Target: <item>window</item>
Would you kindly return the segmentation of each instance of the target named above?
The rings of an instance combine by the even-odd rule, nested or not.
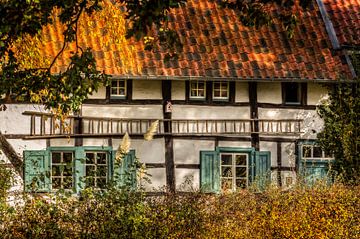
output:
[[[229,100],[229,82],[222,81],[218,82],[214,81],[216,82],[213,82],[213,100]]]
[[[251,148],[235,148],[219,147],[214,151],[200,151],[200,179],[201,189],[206,192],[218,193],[222,191],[235,191],[235,190],[248,187],[252,183],[256,183],[256,185],[259,189],[263,189],[270,181],[270,163],[271,161],[270,152],[258,152]]]
[[[309,185],[313,185],[316,181],[328,178],[328,173],[330,169],[333,159],[332,155],[328,153],[323,150],[317,145],[315,141],[311,141],[307,142],[303,142],[299,144],[299,148],[300,154],[299,153],[300,161],[299,159],[300,167],[300,171],[304,177],[305,182]]]
[[[284,104],[295,104],[293,105],[299,104],[300,106],[301,102],[301,88],[299,83],[289,82],[285,82],[287,83],[283,83],[283,98]]]
[[[112,80],[111,82],[110,97],[116,99],[125,99],[127,94],[127,90],[126,88],[127,84],[126,80]]]
[[[52,152],[51,155],[51,166],[52,168],[51,173],[52,171],[51,176],[52,188],[55,189],[72,189],[73,187],[73,152]]]
[[[85,173],[86,181],[86,187],[90,187],[103,188],[105,187],[108,181],[108,154],[105,152],[86,152]]]
[[[204,81],[190,81],[190,90],[189,95],[190,99],[195,99],[201,100],[206,98],[206,82]]]
[[[46,150],[34,151],[24,151],[24,189],[28,192],[47,192],[59,190],[71,190],[78,192],[87,187],[104,188],[110,181],[114,181],[115,184],[120,187],[130,185],[136,189],[136,169],[134,161],[135,157],[135,151],[131,150],[120,163],[115,160],[116,151],[113,151],[111,147],[50,147]]]
[[[220,154],[221,162],[220,160],[221,166],[221,190],[230,190],[235,191],[239,188],[246,188],[248,185],[248,154],[226,154]]]

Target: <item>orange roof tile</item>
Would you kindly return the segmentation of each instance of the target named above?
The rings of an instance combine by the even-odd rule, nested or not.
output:
[[[184,52],[179,55],[179,59],[163,62],[165,53],[160,50],[153,52],[144,51],[143,43],[130,40],[135,50],[135,64],[140,68],[127,72],[118,56],[122,51],[114,46],[105,47],[101,36],[91,34],[81,33],[81,41],[93,50],[98,69],[112,75],[128,77],[164,76],[169,77],[207,77],[245,79],[263,78],[334,79],[341,75],[351,77],[347,63],[341,53],[333,50],[326,31],[317,6],[309,12],[302,12],[299,6],[296,10],[299,11],[299,21],[293,39],[288,39],[285,30],[279,25],[275,25],[258,29],[245,27],[240,22],[235,12],[228,9],[219,8],[214,1],[188,0],[187,6],[179,9],[175,9],[170,12],[170,27],[178,32],[184,47]],[[58,25],[55,32],[47,30],[44,45],[43,54],[52,57],[61,48],[62,34],[63,28]],[[54,70],[61,71],[65,69],[67,61],[63,60],[71,54],[67,51],[56,64]],[[360,0],[344,0],[339,2],[359,2]],[[102,27],[100,21],[96,27]],[[340,8],[345,4],[339,4]]]
[[[360,0],[323,0],[327,11],[330,17],[340,44],[341,45],[355,46],[360,47]]]

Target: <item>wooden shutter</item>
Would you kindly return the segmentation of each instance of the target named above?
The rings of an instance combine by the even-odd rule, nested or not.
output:
[[[81,190],[85,188],[85,168],[86,156],[85,151],[83,147],[76,147],[75,152],[75,189],[77,193],[81,191]]]
[[[27,192],[51,192],[51,181],[50,176],[51,178],[50,161],[50,152],[46,150],[37,150],[33,151],[24,151],[24,190]]]
[[[136,174],[135,155],[135,150],[130,150],[128,154],[124,156],[124,157],[120,162],[116,160],[116,151],[115,149],[112,153],[113,167],[113,180],[116,186],[122,188],[127,187],[131,189],[136,189]]]
[[[201,190],[205,192],[209,192],[216,193],[220,192],[220,161],[218,153],[215,151],[201,151],[200,154],[200,180]]]
[[[254,164],[255,168],[255,182],[258,189],[262,190],[270,183],[271,179],[271,170],[270,172],[271,166],[271,155],[269,151],[259,151],[261,152],[256,152],[255,156],[255,160]]]
[[[305,175],[305,181],[307,185],[311,186],[315,184],[317,182],[315,181],[326,179],[330,184],[330,180],[327,177],[328,172],[329,168],[328,162],[314,162],[308,161],[310,162],[306,162]]]

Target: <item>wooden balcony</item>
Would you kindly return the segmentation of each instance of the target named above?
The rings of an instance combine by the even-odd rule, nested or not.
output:
[[[22,114],[30,116],[30,129],[29,136],[24,137],[27,139],[45,138],[80,137],[101,137],[122,136],[127,132],[131,135],[143,135],[156,119],[139,119],[113,118],[78,116],[70,116],[65,120],[65,124],[60,124],[59,120],[52,114],[26,111]],[[271,120],[235,119],[159,119],[159,126],[157,131],[157,135],[191,136],[244,136],[252,134],[270,135],[295,136],[301,134],[302,124],[302,120],[292,119]]]

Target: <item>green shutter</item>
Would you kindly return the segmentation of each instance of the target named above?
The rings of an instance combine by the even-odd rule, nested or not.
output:
[[[255,168],[255,182],[258,189],[263,190],[270,183],[271,179],[271,170],[270,172],[271,166],[271,156],[270,152],[266,151],[259,151],[261,152],[256,152],[255,156],[255,160],[254,164]]]
[[[27,192],[49,192],[51,189],[51,181],[50,176],[51,178],[50,161],[50,155],[49,151],[45,150],[37,150],[35,151],[24,151],[24,190]]]
[[[211,192],[216,193],[220,192],[220,160],[217,152],[215,151],[200,151],[200,180],[201,190],[205,192]]]
[[[123,158],[121,162],[117,161],[116,158],[116,151],[115,149],[112,153],[113,167],[113,180],[116,186],[122,188],[127,187],[132,189],[136,189],[137,184],[136,183],[136,175],[135,154],[135,150],[130,150],[128,154]]]
[[[317,180],[322,180],[326,179],[329,184],[330,182],[330,181],[327,177],[329,169],[329,167],[328,162],[306,162],[305,165],[306,165],[305,170],[305,181],[307,185],[311,186],[315,184]]]
[[[75,189],[77,193],[81,191],[81,190],[85,188],[85,168],[86,156],[84,147],[76,147],[75,152],[75,185]]]

